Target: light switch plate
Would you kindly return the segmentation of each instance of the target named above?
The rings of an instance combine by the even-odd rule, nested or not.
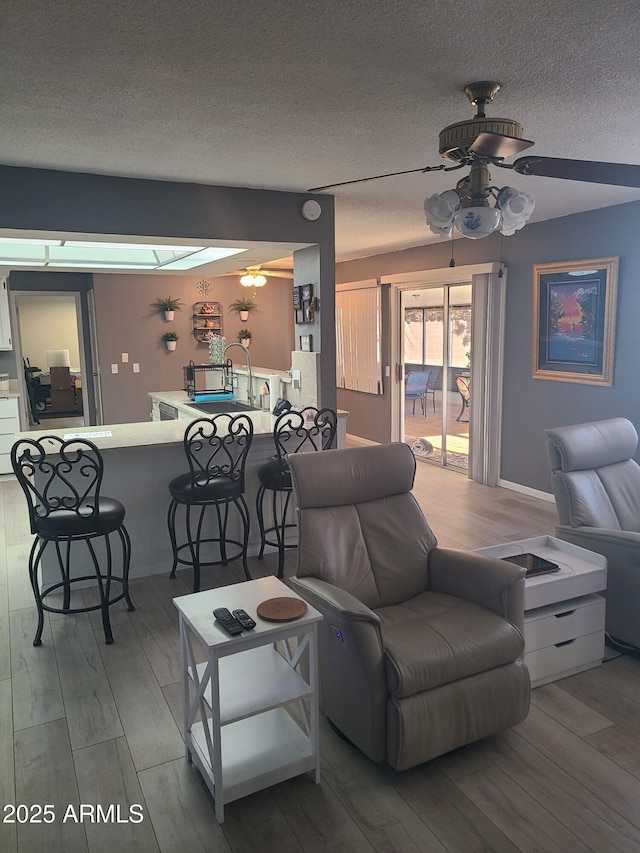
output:
[[[140,367],[139,363],[133,363],[132,367],[133,371],[133,373],[139,373],[140,371]]]
[[[111,366],[111,370],[112,374],[117,374],[118,372],[118,364],[116,363],[112,363]]]
[[[122,363],[128,363],[129,359],[129,354],[123,352],[121,355],[121,359]]]

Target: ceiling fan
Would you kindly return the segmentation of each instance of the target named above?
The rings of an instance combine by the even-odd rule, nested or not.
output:
[[[499,229],[503,235],[510,235],[524,226],[535,208],[535,200],[532,195],[510,187],[492,187],[489,165],[514,171],[523,175],[540,176],[585,182],[640,188],[640,165],[624,164],[534,156],[520,157],[510,164],[504,161],[531,147],[535,143],[523,138],[523,128],[516,120],[501,118],[486,118],[485,109],[502,87],[495,81],[482,81],[466,85],[463,90],[471,104],[478,109],[474,118],[449,125],[439,133],[439,154],[454,165],[440,165],[400,171],[313,188],[309,192],[326,190],[382,178],[420,172],[449,171],[470,167],[470,173],[456,184],[456,188],[427,198],[424,205],[427,222],[434,233],[447,237],[451,236],[453,225],[465,236],[477,239],[485,237]]]
[[[241,276],[240,283],[246,287],[261,287],[265,285],[267,281],[266,277],[293,278],[293,271],[286,269],[275,269],[277,268],[264,269],[259,265],[246,267],[244,272]]]

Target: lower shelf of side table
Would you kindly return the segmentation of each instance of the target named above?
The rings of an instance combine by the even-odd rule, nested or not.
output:
[[[188,736],[193,750],[193,757],[217,801],[225,804],[315,768],[316,758],[308,738],[284,708],[277,708],[221,727],[222,775],[222,785],[215,782],[208,756],[204,728],[201,722],[195,723]],[[212,740],[215,734],[210,720],[207,721]]]
[[[311,687],[282,657],[273,646],[269,645],[237,653],[220,659],[219,664],[220,704],[220,720],[223,725],[248,716],[309,697],[314,693]],[[212,708],[211,683],[204,690],[204,701]],[[198,680],[203,679],[207,665],[203,662],[196,666]],[[191,668],[187,671],[192,678]]]

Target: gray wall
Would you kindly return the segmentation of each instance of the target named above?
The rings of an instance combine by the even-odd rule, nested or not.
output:
[[[308,194],[144,180],[68,172],[0,166],[0,228],[179,238],[185,237],[278,242],[307,243],[305,264],[313,256],[318,296],[329,317],[333,317],[335,258],[333,197],[316,195],[322,206],[322,216],[313,222],[305,220],[300,212],[303,202],[312,196]],[[335,407],[335,324],[331,321],[318,324],[319,347],[323,354],[321,372],[321,397],[323,405]],[[99,340],[107,338],[113,329],[102,330],[99,312],[97,318]],[[289,302],[289,319],[294,310]]]
[[[502,253],[498,234],[481,241],[455,240],[455,259],[458,266],[499,260],[501,253],[508,269],[506,308],[506,325],[501,477],[505,480],[546,492],[550,491],[543,430],[547,427],[565,425],[616,416],[627,417],[640,428],[640,407],[637,372],[640,306],[640,201],[540,223],[529,224],[520,232],[502,240]],[[611,388],[532,379],[533,264],[619,256],[618,300],[614,384]],[[337,264],[336,282],[345,282],[424,269],[436,269],[449,267],[451,243],[443,243]],[[380,424],[390,424],[390,396],[387,384],[383,400],[355,393],[338,392],[338,405],[350,409],[349,431],[376,440],[388,440],[390,431],[380,438]],[[391,363],[388,338],[384,342],[384,363]]]

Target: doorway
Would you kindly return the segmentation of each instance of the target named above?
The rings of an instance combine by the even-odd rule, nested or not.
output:
[[[467,472],[469,468],[470,440],[470,391],[472,336],[472,286],[470,282],[419,287],[403,290],[401,296],[402,337],[405,388],[402,440],[410,445],[418,459]]]
[[[95,417],[92,413],[92,395],[86,394],[88,374],[85,357],[84,336],[80,294],[72,291],[29,291],[11,290],[11,308],[14,319],[16,364],[21,392],[21,414],[22,428],[26,430],[41,430],[51,428],[76,428],[95,423]]]

